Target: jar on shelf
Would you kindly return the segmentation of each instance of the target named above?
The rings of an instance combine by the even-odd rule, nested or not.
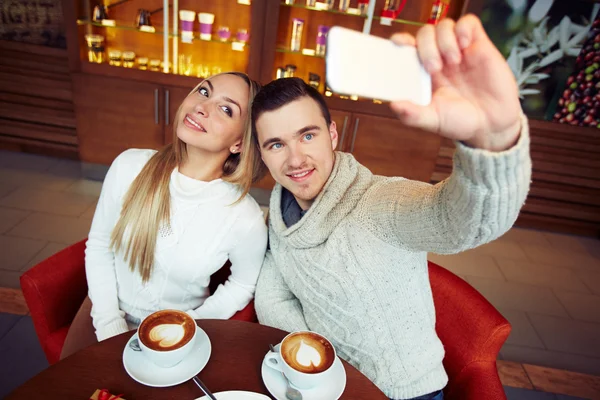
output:
[[[310,72],[309,75],[309,85],[315,88],[316,89],[318,89],[320,85],[320,77],[318,74]]]
[[[294,77],[297,69],[297,66],[292,64],[289,64],[285,66],[285,73],[284,77],[289,78]]]
[[[123,59],[123,66],[126,68],[133,68],[135,64],[135,53],[132,51],[126,51],[122,53]]]
[[[231,33],[229,27],[225,26],[222,26],[218,28],[217,33],[218,39],[223,42],[227,42],[230,38],[231,37]]]
[[[154,71],[156,72],[160,71],[161,61],[160,59],[151,59],[149,62],[149,67],[150,71]]]
[[[92,63],[103,63],[105,57],[104,50],[104,38],[102,35],[92,34],[88,34],[84,36],[87,44],[88,61]]]
[[[138,68],[141,70],[147,70],[148,68],[148,58],[146,57],[138,57],[137,60]]]
[[[247,29],[239,29],[237,32],[236,36],[236,40],[241,43],[246,43],[249,41],[250,37],[249,33]]]
[[[108,55],[109,65],[114,66],[121,66],[122,62],[122,54],[120,50],[115,50],[113,49],[108,51]]]

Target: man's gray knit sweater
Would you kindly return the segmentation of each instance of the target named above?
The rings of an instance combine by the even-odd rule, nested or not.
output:
[[[449,178],[434,186],[422,182],[373,175],[349,154],[337,152],[333,171],[324,188],[301,220],[288,229],[282,217],[281,206],[282,187],[276,184],[270,200],[269,233],[270,247],[261,271],[256,291],[256,309],[261,323],[288,331],[309,330],[319,332],[331,340],[340,356],[365,374],[390,398],[407,399],[443,389],[448,379],[442,364],[444,349],[435,331],[435,310],[428,276],[427,252],[449,254],[476,247],[500,236],[512,226],[527,196],[531,175],[527,121],[524,117],[519,143],[507,151],[494,153],[457,144],[453,172]]]

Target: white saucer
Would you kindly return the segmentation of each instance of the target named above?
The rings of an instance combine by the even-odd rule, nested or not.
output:
[[[300,389],[302,395],[304,400],[337,400],[343,394],[346,384],[346,374],[345,369],[338,356],[333,365],[332,377],[328,382],[314,388],[308,389]],[[265,358],[260,369],[263,381],[269,392],[278,400],[287,400],[285,394],[286,384],[282,373],[266,365]],[[277,351],[279,348],[279,344],[274,347]]]
[[[176,385],[189,380],[200,372],[207,364],[211,354],[211,343],[209,337],[201,328],[197,326],[196,338],[194,347],[190,352],[180,363],[173,367],[169,368],[158,367],[147,359],[140,351],[135,351],[128,345],[131,341],[138,338],[137,332],[133,335],[127,343],[123,352],[123,364],[127,372],[133,379],[142,384],[154,387],[167,387]]]
[[[272,400],[268,396],[253,392],[241,391],[227,391],[223,392],[213,393],[215,397],[219,400]],[[204,396],[196,399],[194,400],[208,400],[209,398],[208,396]]]

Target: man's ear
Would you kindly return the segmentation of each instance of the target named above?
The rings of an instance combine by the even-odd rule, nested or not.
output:
[[[332,121],[329,127],[329,132],[332,144],[332,149],[335,151],[337,149],[339,136],[338,137],[337,127],[335,121]]]

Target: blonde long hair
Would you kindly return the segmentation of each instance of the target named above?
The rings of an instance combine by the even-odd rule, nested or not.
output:
[[[115,253],[124,251],[124,258],[129,264],[131,271],[138,269],[144,283],[150,279],[153,268],[156,243],[159,230],[170,223],[170,213],[171,203],[169,185],[172,172],[175,168],[181,166],[187,157],[187,145],[176,135],[182,109],[180,104],[173,123],[173,142],[160,150],[152,156],[135,179],[126,194],[120,216],[112,232],[111,239],[111,247]],[[260,85],[245,74],[236,72],[227,72],[219,75],[229,74],[241,77],[249,85],[248,114],[244,127],[241,153],[231,154],[224,164],[222,179],[240,186],[241,194],[236,203],[240,201],[249,192],[251,184],[262,177],[264,170],[259,151],[252,145],[251,130],[251,117],[252,101],[260,89]],[[204,80],[192,90],[188,96],[194,94]]]

